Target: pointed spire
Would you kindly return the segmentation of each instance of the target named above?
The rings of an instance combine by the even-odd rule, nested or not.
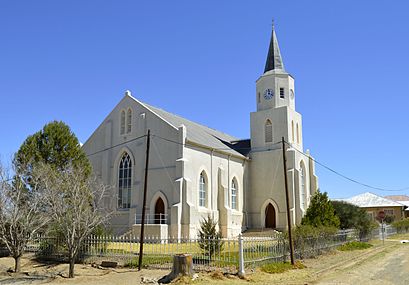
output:
[[[274,27],[274,21],[273,19],[272,28],[272,32],[271,37],[268,54],[265,67],[264,73],[271,70],[285,70],[280,51]]]

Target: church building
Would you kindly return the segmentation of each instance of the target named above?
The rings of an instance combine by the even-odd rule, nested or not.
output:
[[[283,157],[281,138],[286,140],[286,157],[291,223],[299,224],[310,202],[310,198],[318,189],[318,181],[314,168],[314,163],[309,153],[303,151],[302,118],[295,108],[296,95],[293,77],[285,70],[274,27],[273,28],[264,72],[256,82],[255,98],[257,109],[250,114],[251,126],[250,139],[240,139],[202,125],[140,101],[128,92],[83,145],[84,150],[90,159],[95,174],[106,184],[112,186],[104,201],[106,207],[113,211],[109,225],[115,233],[120,234],[132,231],[136,234],[140,231],[142,214],[147,142],[147,133],[150,129],[150,145],[146,205],[146,235],[178,238],[185,237],[196,238],[202,220],[210,215],[216,220],[224,237],[233,237],[245,230],[271,228],[284,231],[287,226]]]

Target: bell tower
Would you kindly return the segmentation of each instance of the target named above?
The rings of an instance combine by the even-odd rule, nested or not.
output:
[[[286,71],[278,43],[276,32],[273,25],[264,72],[256,82],[256,110],[250,114],[251,122],[251,145],[249,174],[250,188],[250,194],[246,205],[249,224],[254,228],[268,228],[287,229],[287,217],[285,188],[286,182],[289,190],[290,215],[292,224],[299,224],[308,206],[310,196],[315,193],[318,186],[317,178],[314,173],[314,164],[309,158],[309,154],[303,155],[302,124],[302,116],[295,110],[295,93],[294,78]],[[283,154],[281,141],[282,137],[291,145],[286,148],[287,172],[287,181],[285,179],[283,171]]]
[[[251,133],[252,147],[261,147],[270,145],[279,141],[283,136],[287,142],[294,143],[302,149],[301,120],[301,115],[295,111],[295,92],[294,79],[285,69],[278,42],[274,24],[272,27],[271,37],[264,72],[256,82],[256,101],[257,111],[251,114]]]
[[[274,26],[273,24],[270,43],[266,62],[264,72],[260,78],[256,82],[257,110],[262,110],[284,106],[287,106],[295,110],[295,99],[294,80],[292,76],[286,72],[281,55],[275,30]]]

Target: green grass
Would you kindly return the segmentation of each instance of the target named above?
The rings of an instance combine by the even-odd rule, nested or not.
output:
[[[338,250],[344,251],[361,250],[369,248],[373,246],[374,245],[364,242],[353,241],[351,242],[345,243],[345,244],[338,247]]]
[[[279,273],[283,273],[289,270],[294,269],[302,269],[306,267],[299,261],[296,261],[294,265],[292,265],[288,262],[282,263],[284,262],[272,263],[264,264],[261,268],[261,270],[267,273],[274,274]]]
[[[143,257],[142,266],[157,264],[172,263],[173,261],[173,257],[171,256],[162,256],[164,255],[158,256],[144,255]],[[124,264],[125,267],[134,268],[138,267],[139,261],[139,257],[136,257]]]

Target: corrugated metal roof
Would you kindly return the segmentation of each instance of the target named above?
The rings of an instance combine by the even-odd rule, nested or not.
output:
[[[390,196],[386,196],[383,198],[389,199],[395,201],[409,201],[409,196],[405,195],[388,195]]]
[[[369,192],[365,192],[367,193],[360,194],[347,199],[343,199],[343,201],[345,201],[355,205],[363,208],[378,207],[394,207],[398,206],[403,207],[404,205],[400,203],[385,198]]]

